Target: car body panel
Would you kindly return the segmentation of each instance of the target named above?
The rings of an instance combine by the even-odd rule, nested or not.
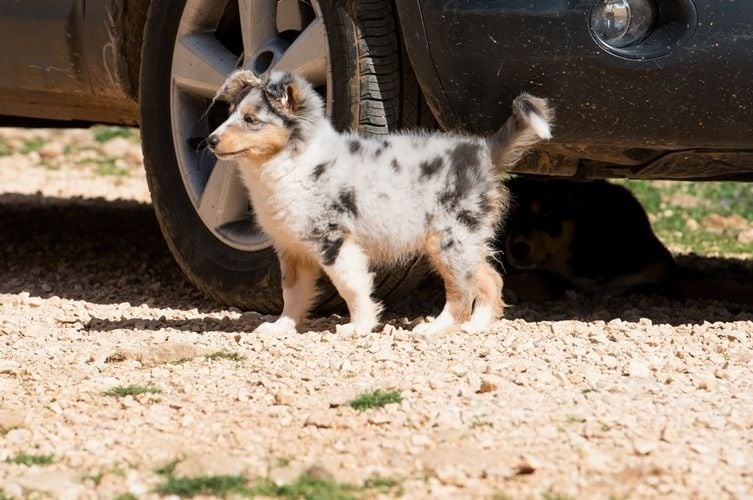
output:
[[[0,46],[12,48],[6,56],[0,59],[0,114],[35,118],[136,124],[138,120],[137,103],[127,71],[124,30],[125,24],[124,1],[50,0],[0,0]]]
[[[682,41],[665,55],[644,60],[629,59],[606,51],[591,36],[588,20],[594,1],[572,0],[412,0],[399,3],[404,38],[418,78],[438,119],[444,128],[476,133],[490,133],[508,117],[510,101],[523,90],[552,99],[557,113],[555,139],[546,149],[557,154],[631,166],[647,165],[671,151],[704,149],[725,150],[753,150],[753,121],[748,117],[753,107],[753,93],[749,91],[753,70],[753,3],[716,0],[694,0],[697,22],[689,27]],[[578,165],[549,158],[551,172],[572,174]],[[432,61],[431,71],[424,69],[417,59]],[[753,171],[743,164],[730,170]]]

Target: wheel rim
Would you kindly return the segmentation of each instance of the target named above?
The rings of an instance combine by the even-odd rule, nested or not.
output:
[[[170,100],[172,134],[180,173],[186,190],[199,217],[208,229],[225,244],[242,251],[257,251],[270,246],[269,238],[256,226],[247,191],[242,184],[234,161],[218,160],[205,147],[204,138],[227,117],[227,106],[211,103],[216,91],[232,71],[239,68],[251,69],[260,75],[272,70],[293,71],[307,78],[324,95],[328,112],[331,108],[331,88],[327,40],[322,16],[317,3],[307,0],[231,0],[226,4],[201,0],[187,0],[178,28],[171,67]]]

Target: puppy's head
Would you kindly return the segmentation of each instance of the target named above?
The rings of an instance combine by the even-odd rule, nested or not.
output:
[[[509,182],[508,186],[514,199],[514,205],[508,217],[505,229],[505,240],[506,258],[512,266],[519,269],[550,268],[567,260],[571,243],[574,236],[577,202],[569,191],[556,181],[539,181],[521,178],[516,178]]]
[[[230,115],[206,140],[209,148],[219,159],[244,158],[260,164],[270,160],[286,148],[296,147],[309,136],[308,132],[317,121],[324,118],[321,98],[305,80],[287,72],[273,72],[268,78],[260,79],[252,71],[240,70],[230,75],[218,92],[215,98],[227,101],[230,105]]]

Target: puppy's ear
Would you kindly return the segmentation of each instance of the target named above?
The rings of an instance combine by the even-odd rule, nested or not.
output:
[[[221,99],[233,103],[236,99],[244,90],[252,88],[257,88],[261,86],[261,81],[252,71],[246,70],[237,70],[230,75],[222,86],[218,90],[213,100]]]
[[[289,117],[293,117],[299,112],[302,102],[302,94],[300,84],[291,73],[284,73],[276,78],[274,77],[268,81],[264,88],[264,91],[271,105],[284,116]]]

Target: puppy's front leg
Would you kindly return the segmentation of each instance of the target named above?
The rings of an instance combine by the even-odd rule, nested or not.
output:
[[[370,333],[378,323],[378,318],[382,306],[371,298],[373,287],[373,275],[369,270],[369,264],[367,256],[360,246],[350,240],[346,239],[330,262],[325,262],[323,269],[347,304],[350,316],[350,322],[346,327],[361,335]]]
[[[295,330],[305,318],[312,306],[317,295],[316,282],[318,275],[318,270],[313,264],[302,258],[282,252],[278,252],[282,276],[282,288],[284,305],[281,316],[274,322],[263,323],[255,329],[254,333],[265,334],[283,334]]]

